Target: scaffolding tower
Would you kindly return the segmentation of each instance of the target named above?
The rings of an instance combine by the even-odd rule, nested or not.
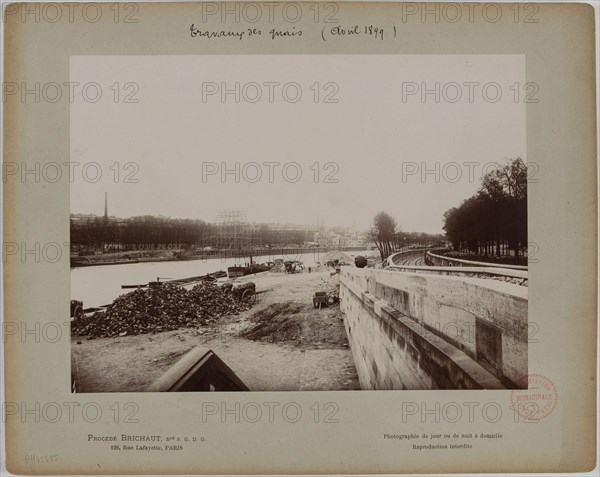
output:
[[[217,230],[216,245],[221,250],[248,250],[253,248],[254,244],[253,234],[250,226],[246,220],[245,213],[238,209],[221,209],[217,216]]]

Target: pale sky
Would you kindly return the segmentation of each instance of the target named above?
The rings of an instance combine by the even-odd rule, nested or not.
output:
[[[71,185],[71,213],[103,213],[105,191],[109,194],[109,214],[119,216],[158,215],[214,221],[220,208],[241,208],[253,222],[276,222],[356,226],[360,231],[380,209],[394,216],[404,231],[442,232],[442,214],[475,192],[485,164],[519,156],[526,160],[526,122],[522,91],[526,81],[524,55],[396,55],[218,55],[210,56],[71,56],[71,81],[86,84],[95,81],[103,91],[99,102],[84,101],[79,94],[71,105],[71,162],[101,164],[102,178],[93,184],[76,174]],[[403,98],[407,83],[425,84],[432,89],[437,81],[441,89],[450,83],[458,83],[463,98],[451,104],[457,90],[449,84],[437,104],[433,93],[422,101],[419,93]],[[214,84],[233,88],[236,81],[249,100],[259,91],[249,83],[258,83],[263,98],[254,103],[228,95],[223,103],[220,94],[206,95]],[[240,169],[239,184],[231,173],[223,183],[219,174],[203,177],[208,162],[234,169],[238,161]],[[462,176],[454,184],[429,173],[423,182],[419,172],[423,162],[432,171],[436,162],[452,181],[459,170],[446,164],[458,162]],[[288,103],[282,95],[283,84],[297,83],[303,94],[297,103]],[[295,183],[286,182],[282,173],[285,164],[298,163],[303,176]],[[323,103],[326,82],[337,84],[336,103]],[[127,162],[137,163],[136,183],[124,183]],[[497,87],[488,88],[486,101],[481,87],[494,81],[503,93],[499,102],[491,103]],[[134,87],[124,88],[127,82],[137,83],[136,104],[122,102]],[[257,170],[250,162],[259,163],[263,175],[255,184],[244,180],[241,172],[254,181]],[[469,88],[464,82],[477,82],[472,103],[468,98]],[[263,163],[275,161],[273,183],[269,182],[269,167]],[[325,174],[335,171],[336,183],[324,183]],[[269,102],[269,82],[275,82],[273,103]],[[402,170],[418,170],[402,182]],[[314,84],[319,83],[319,101],[314,103]],[[293,178],[297,166],[287,165],[288,177]],[[288,86],[288,99],[293,99],[297,86]],[[317,163],[321,173],[316,184],[313,164]],[[515,102],[515,82],[522,94]],[[117,183],[113,174],[117,168],[121,170]],[[474,181],[469,176],[469,166],[475,174]],[[115,89],[121,92],[115,103]]]

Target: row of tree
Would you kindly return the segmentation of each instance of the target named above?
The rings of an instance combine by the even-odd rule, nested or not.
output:
[[[142,216],[122,220],[108,219],[101,217],[93,217],[81,220],[71,218],[71,244],[83,248],[102,250],[108,245],[112,246],[117,244],[125,248],[134,248],[139,245],[180,244],[187,244],[202,243],[214,234],[211,224],[199,220],[181,219],[147,216]]]
[[[502,256],[511,255],[518,257],[524,254],[527,246],[527,167],[521,157],[508,161],[505,165],[489,172],[482,178],[478,192],[444,214],[444,224],[445,236],[432,234],[402,232],[392,215],[382,211],[376,214],[367,233],[376,245],[383,261],[393,253],[411,245],[430,246],[437,246],[446,241],[451,242],[455,251],[485,256]]]
[[[258,225],[238,224],[226,225],[210,223],[200,220],[170,218],[166,217],[144,216],[120,219],[95,216],[89,217],[73,215],[71,219],[71,243],[75,249],[109,250],[122,248],[130,250],[146,244],[155,248],[169,244],[176,244],[185,248],[210,246],[221,249],[241,249],[270,246],[299,246],[313,240],[314,234],[304,229],[289,228],[276,230],[265,224]]]
[[[491,171],[483,177],[479,191],[471,197],[463,201],[460,206],[448,210],[444,215],[444,228],[447,238],[453,245],[453,250],[486,256],[523,255],[527,246],[527,167],[522,159],[516,158],[498,169]]]

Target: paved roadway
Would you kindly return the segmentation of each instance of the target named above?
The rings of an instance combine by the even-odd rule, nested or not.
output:
[[[419,252],[421,253],[409,256],[408,256],[404,258],[398,263],[395,264],[397,265],[412,266],[426,266],[423,256],[423,252]]]

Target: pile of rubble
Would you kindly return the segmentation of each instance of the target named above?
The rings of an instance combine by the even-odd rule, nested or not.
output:
[[[250,309],[251,301],[242,299],[239,295],[210,282],[204,282],[189,290],[176,285],[164,284],[144,290],[140,289],[119,297],[103,311],[75,319],[72,323],[71,330],[73,335],[95,338],[111,337],[167,331],[185,327],[194,327],[215,322],[223,316],[234,314]]]
[[[340,285],[338,275],[334,275],[329,277],[320,279],[315,288],[315,292],[326,292],[328,297],[333,299],[333,303],[338,303],[339,299]]]

